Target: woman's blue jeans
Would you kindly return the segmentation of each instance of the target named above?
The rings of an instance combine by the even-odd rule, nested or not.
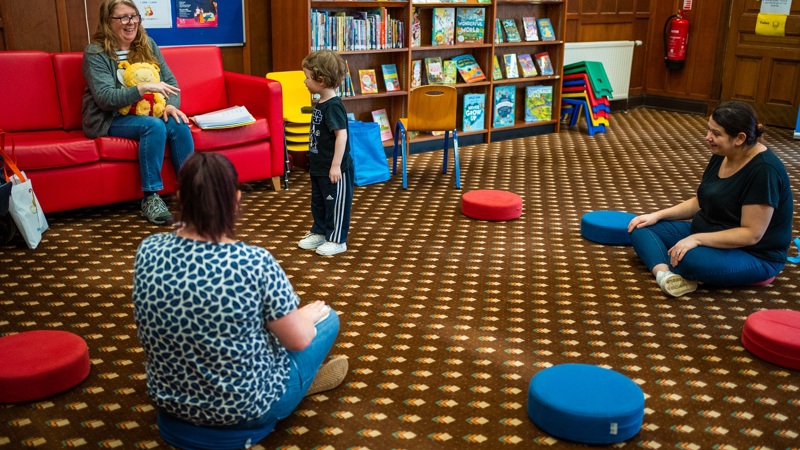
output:
[[[138,154],[143,192],[155,192],[164,189],[161,173],[164,157],[165,144],[169,144],[170,157],[177,174],[183,162],[194,152],[194,144],[188,124],[177,122],[174,118],[170,117],[167,122],[160,118],[149,116],[125,115],[118,114],[114,117],[108,132],[109,136],[121,137],[139,141],[139,147]]]
[[[688,280],[692,280],[715,286],[732,286],[751,285],[776,276],[786,264],[763,260],[740,249],[722,249],[700,246],[688,251],[677,266],[672,266],[667,251],[679,241],[691,234],[691,223],[683,221],[661,221],[651,226],[635,229],[631,234],[632,247],[651,272],[657,264],[666,264],[671,272],[678,274]]]

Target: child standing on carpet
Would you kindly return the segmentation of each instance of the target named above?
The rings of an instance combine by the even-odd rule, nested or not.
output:
[[[345,75],[345,62],[339,55],[329,50],[321,50],[310,53],[301,63],[306,76],[305,84],[312,95],[319,94],[320,98],[313,111],[310,130],[309,153],[311,184],[311,208],[313,223],[310,231],[298,242],[301,249],[315,249],[317,254],[329,256],[345,252],[349,228],[354,186],[354,171],[349,147],[347,114],[342,102],[335,92]]]

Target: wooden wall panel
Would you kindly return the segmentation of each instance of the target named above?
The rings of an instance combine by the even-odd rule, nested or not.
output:
[[[29,0],[23,1],[5,0],[3,8],[13,20],[13,24],[6,24],[14,37],[8,40],[14,43],[13,49],[20,50],[41,50],[51,52],[61,51],[59,28],[59,18],[57,12],[55,0]]]
[[[795,60],[788,60],[772,59],[772,64],[770,67],[770,73],[767,78],[766,95],[766,102],[773,105],[789,106],[793,106],[793,101],[798,95],[798,84],[797,80],[800,80],[800,67]]]

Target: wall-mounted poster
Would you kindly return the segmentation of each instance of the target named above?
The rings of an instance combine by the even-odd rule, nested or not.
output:
[[[149,34],[159,46],[179,46],[202,45],[232,46],[244,44],[244,0],[134,0],[143,17],[143,24]]]

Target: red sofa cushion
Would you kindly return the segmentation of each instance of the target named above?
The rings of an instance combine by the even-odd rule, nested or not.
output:
[[[197,47],[165,48],[161,50],[164,58],[178,81],[181,92],[181,104],[180,109],[189,116],[205,113],[229,107],[225,84],[220,48],[208,46],[199,46]]]
[[[48,53],[40,51],[0,51],[0,88],[0,96],[4,105],[0,110],[0,128],[8,132],[51,129],[62,129],[62,119],[51,57]]]
[[[14,140],[17,165],[23,170],[34,170],[67,167],[96,162],[100,159],[96,146],[93,140],[87,138],[82,134],[71,133],[61,130],[44,130],[40,131],[15,132],[11,134]]]
[[[82,130],[82,100],[85,89],[85,80],[82,74],[82,64],[83,56],[81,52],[71,52],[67,53],[56,53],[52,55],[57,87],[63,122],[63,128],[67,130]]]
[[[266,119],[262,118],[258,118],[254,124],[242,127],[214,130],[203,130],[193,124],[191,128],[196,151],[205,151],[238,146],[243,144],[257,142],[266,140],[270,136],[269,129]]]

